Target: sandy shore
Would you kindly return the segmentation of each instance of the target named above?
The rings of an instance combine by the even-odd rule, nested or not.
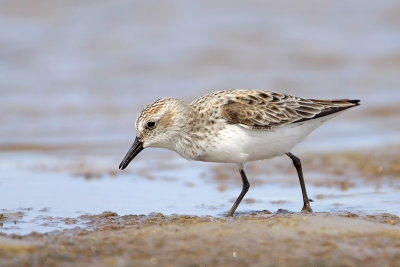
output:
[[[89,265],[104,266],[230,266],[379,266],[400,266],[400,218],[394,215],[362,216],[353,213],[337,214],[320,213],[312,214],[289,213],[282,211],[275,214],[265,211],[228,218],[177,216],[165,216],[161,214],[153,214],[149,216],[120,216],[111,212],[106,212],[100,215],[86,216],[88,229],[78,228],[45,234],[32,233],[26,236],[0,236],[0,262],[2,266],[22,266],[26,265],[41,266],[85,266]]]

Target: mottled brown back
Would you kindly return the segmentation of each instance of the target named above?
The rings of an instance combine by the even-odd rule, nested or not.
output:
[[[244,90],[238,89],[232,90],[228,96],[224,90],[226,103],[221,106],[220,111],[222,117],[231,123],[240,124],[259,129],[269,129],[282,126],[290,123],[301,122],[325,116],[359,105],[359,100],[339,99],[341,100],[325,100],[307,99],[296,97],[286,94],[269,91],[255,90]]]

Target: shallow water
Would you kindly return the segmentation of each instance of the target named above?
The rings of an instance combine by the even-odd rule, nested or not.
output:
[[[266,3],[252,2],[240,3],[203,1],[182,2],[120,1],[72,4],[68,1],[39,1],[35,7],[28,1],[4,1],[0,10],[0,124],[0,210],[8,219],[1,219],[1,232],[26,234],[32,231],[47,231],[85,225],[81,220],[65,221],[66,217],[76,217],[86,213],[96,214],[108,210],[122,214],[147,214],[152,212],[222,216],[230,207],[242,187],[237,172],[229,169],[230,180],[222,184],[214,178],[213,164],[187,162],[170,153],[159,150],[144,151],[123,173],[116,169],[134,138],[134,118],[143,105],[163,96],[174,96],[190,101],[212,90],[232,88],[266,88],[312,98],[360,98],[362,105],[343,114],[322,126],[292,151],[301,158],[308,153],[328,154],[333,152],[376,151],[384,153],[387,148],[400,146],[399,88],[400,52],[400,3],[394,0],[376,1],[336,1],[328,4],[309,1],[285,3],[271,2]],[[307,186],[315,211],[358,211],[366,213],[390,213],[399,215],[398,172],[394,171],[390,178],[372,172],[377,182],[363,182],[362,174],[348,190],[311,183]],[[254,166],[267,166],[266,173],[248,177],[267,182],[253,184],[238,212],[286,209],[297,212],[301,207],[301,196],[295,173],[283,173],[276,161],[262,161]],[[308,169],[305,163],[305,177],[314,180],[353,181],[354,171],[336,175]],[[394,153],[386,161],[396,166],[399,154]]]
[[[105,211],[113,211],[120,215],[139,214],[147,214],[158,212],[168,215],[173,214],[224,216],[241,190],[239,175],[235,170],[223,187],[214,177],[213,164],[190,162],[171,155],[166,163],[164,159],[150,159],[146,154],[145,159],[134,161],[128,172],[121,172],[117,176],[108,174],[97,175],[71,174],[64,171],[48,171],[43,165],[41,170],[19,170],[10,167],[0,179],[0,193],[2,197],[2,212],[6,218],[3,222],[0,232],[7,233],[27,234],[32,231],[45,232],[76,227],[84,227],[84,220],[78,217],[84,214],[99,214]],[[369,214],[391,213],[400,216],[400,184],[383,182],[377,185],[356,182],[349,189],[329,186],[316,186],[312,183],[307,185],[309,197],[315,200],[312,205],[315,212],[333,212],[348,211]],[[302,204],[300,188],[297,184],[296,174],[279,174],[279,170],[274,170],[273,174],[261,175],[250,170],[248,174],[252,187],[237,210],[238,214],[264,210],[275,212],[280,209],[296,212],[300,211]],[[310,180],[323,179],[325,174],[316,172],[309,172]],[[101,161],[93,160],[92,164],[101,165]],[[268,182],[272,175],[277,182]],[[252,178],[257,178],[253,185]],[[151,166],[158,166],[147,170]],[[261,184],[258,179],[264,180]]]

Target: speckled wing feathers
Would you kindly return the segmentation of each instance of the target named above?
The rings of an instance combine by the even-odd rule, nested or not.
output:
[[[220,106],[220,110],[221,116],[229,122],[251,127],[257,129],[269,129],[282,126],[291,123],[304,121],[328,115],[354,106],[358,105],[359,100],[350,100],[346,99],[336,100],[325,100],[305,99],[285,94],[268,91],[254,90],[233,90],[228,94],[225,90],[225,104]]]

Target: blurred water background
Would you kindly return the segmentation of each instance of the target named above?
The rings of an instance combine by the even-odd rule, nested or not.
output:
[[[230,202],[240,191],[239,183],[225,191],[215,189],[208,180],[214,164],[187,162],[171,152],[156,149],[144,151],[126,172],[120,173],[116,168],[135,137],[134,121],[137,113],[147,104],[161,97],[170,96],[190,101],[210,91],[237,88],[254,88],[274,90],[310,98],[360,98],[363,105],[327,123],[297,147],[295,152],[314,151],[326,152],[359,149],[382,149],[400,144],[400,90],[400,2],[396,0],[368,1],[172,1],[5,1],[0,1],[0,209],[9,214],[23,210],[25,216],[18,225],[5,225],[0,231],[25,233],[39,228],[40,223],[29,224],[42,210],[46,216],[75,217],[83,213],[98,213],[109,209],[124,214],[153,212],[221,215],[229,208]],[[249,190],[257,202],[250,209],[272,209],[268,203],[274,199],[272,192],[282,192],[276,199],[288,199],[277,206],[296,211],[301,198],[297,185],[282,188],[270,184]],[[381,190],[387,193],[385,203],[377,207],[367,201],[376,190],[366,186],[353,190],[362,192],[359,202],[350,196],[343,202],[344,208],[356,207],[363,211],[391,212],[399,215],[399,187],[387,186]],[[332,210],[334,203],[323,200],[316,210]],[[233,169],[232,180],[239,179]],[[280,176],[277,169],[271,174]]]

